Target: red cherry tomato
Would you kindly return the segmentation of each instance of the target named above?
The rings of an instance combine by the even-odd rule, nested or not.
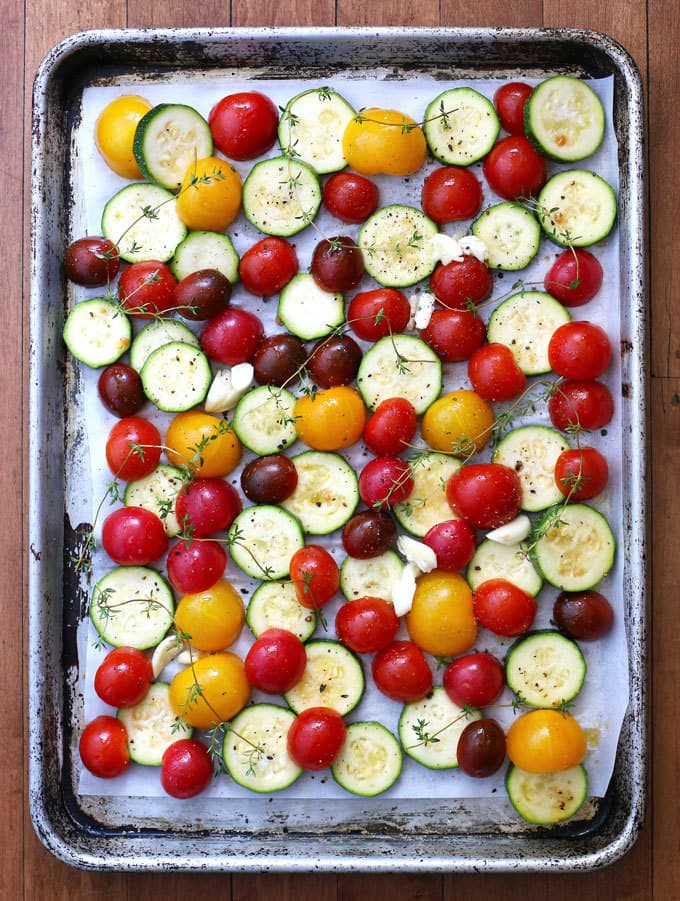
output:
[[[526,377],[518,365],[512,352],[506,345],[492,343],[480,347],[473,353],[468,362],[468,375],[475,392],[487,401],[509,401],[519,396],[526,387]]]
[[[323,547],[316,545],[307,545],[294,553],[290,561],[290,578],[294,585],[299,602],[307,609],[318,609],[328,603],[338,590],[339,586],[339,569],[334,559]]]
[[[79,753],[84,766],[98,778],[114,778],[124,773],[128,768],[130,761],[126,728],[119,719],[109,715],[100,715],[87,724],[80,738],[79,745]]]
[[[332,215],[349,224],[360,224],[370,217],[378,207],[379,197],[378,187],[373,182],[361,175],[349,172],[340,172],[330,176],[323,189],[323,203]]]
[[[253,159],[267,152],[274,144],[277,136],[278,114],[276,107],[270,99],[258,91],[234,93],[223,98],[210,110],[208,121],[216,147],[227,157],[240,161]]]
[[[125,417],[115,424],[109,434],[105,452],[108,465],[115,477],[125,481],[141,479],[154,471],[160,459],[161,451],[161,437],[157,428],[150,422],[140,417]]]
[[[345,292],[357,287],[365,272],[363,253],[350,236],[340,236],[330,238],[324,238],[315,247],[311,258],[310,270],[315,282],[322,290],[330,292]]]
[[[377,653],[372,662],[372,675],[378,689],[389,698],[406,703],[414,702],[423,698],[431,691],[433,682],[432,673],[423,652],[411,641],[395,641]]]
[[[399,627],[399,619],[391,603],[379,597],[366,596],[344,604],[337,612],[335,622],[336,633],[342,643],[357,653],[373,653],[382,649],[394,640]]]
[[[248,652],[244,661],[246,676],[251,686],[267,693],[281,694],[288,691],[300,681],[304,672],[307,658],[304,644],[296,635],[284,629],[273,628],[265,631],[258,637]]]
[[[514,637],[526,633],[532,625],[537,609],[534,598],[512,583],[502,579],[491,579],[479,585],[473,596],[473,612],[479,623],[499,636]]]
[[[481,183],[469,169],[453,166],[445,166],[432,171],[425,179],[421,195],[421,206],[426,215],[439,224],[473,218],[481,208],[483,196]]]
[[[611,362],[612,354],[610,341],[604,329],[588,321],[576,320],[560,325],[552,335],[548,348],[548,356],[550,364],[555,373],[568,379],[594,379],[603,374]]]
[[[377,455],[390,455],[394,456],[404,451],[407,446],[414,436],[417,428],[417,418],[415,410],[412,404],[404,398],[390,398],[381,402],[365,424],[363,436],[364,441],[371,452]]]
[[[103,701],[113,707],[124,708],[135,706],[144,698],[154,677],[151,661],[142,651],[131,647],[117,647],[110,651],[96,670],[94,681],[94,687],[97,694]]]
[[[430,282],[430,288],[441,304],[449,309],[467,310],[471,304],[480,303],[489,297],[493,288],[493,276],[491,270],[482,262],[472,255],[466,255],[461,262],[453,261],[445,265],[438,265],[432,275]]]
[[[594,498],[604,490],[608,480],[609,471],[606,459],[598,450],[592,447],[584,447],[567,450],[561,453],[556,462],[554,476],[557,487],[570,501],[582,501]]]
[[[106,409],[114,415],[120,418],[132,416],[140,410],[146,400],[139,373],[130,366],[124,363],[117,362],[108,366],[102,371],[98,381],[98,393]]]
[[[476,536],[472,527],[464,519],[443,521],[432,526],[423,538],[423,542],[435,552],[437,559],[437,569],[447,572],[454,572],[466,566],[474,554],[476,546]]]
[[[168,747],[163,754],[162,758],[160,778],[161,784],[165,792],[174,798],[185,799],[196,796],[208,787],[213,775],[213,763],[207,748],[202,743],[192,739],[179,739]]]
[[[558,430],[565,431],[576,426],[586,430],[601,429],[609,423],[614,413],[613,399],[607,387],[601,382],[594,380],[566,380],[559,383],[555,392],[549,399],[548,410],[551,421]]]
[[[243,285],[250,293],[262,297],[278,294],[300,269],[295,248],[283,238],[273,236],[264,238],[248,249],[241,258],[239,264],[239,275]]]
[[[420,332],[421,338],[436,352],[443,362],[450,363],[463,361],[469,359],[475,351],[479,349],[486,340],[486,327],[480,316],[474,312],[455,309],[433,310],[428,326]]]
[[[207,590],[214,585],[223,574],[227,563],[227,555],[222,546],[214,540],[199,540],[188,543],[180,541],[170,549],[167,559],[167,569],[168,577],[174,589],[182,594],[196,593]]]
[[[227,308],[221,313],[209,320],[203,328],[200,338],[201,347],[210,358],[225,365],[232,366],[249,361],[253,356],[264,335],[264,328],[260,319],[248,311],[233,306]]]
[[[196,478],[179,492],[176,499],[175,509],[178,520],[183,527],[187,526],[194,537],[204,537],[228,529],[242,509],[242,504],[239,494],[231,485],[221,478]]]
[[[293,761],[304,770],[315,771],[324,769],[332,764],[342,749],[346,735],[346,727],[342,716],[334,709],[322,707],[313,707],[303,711],[298,715],[289,728],[287,739],[287,750]]]
[[[520,82],[509,82],[499,87],[494,94],[493,101],[503,128],[511,135],[521,135],[525,134],[524,113],[525,104],[534,89],[530,85]]]
[[[388,507],[406,500],[413,489],[414,484],[412,472],[408,464],[398,458],[391,456],[381,456],[370,461],[361,472],[359,478],[359,490],[361,498],[367,506],[377,509]]]
[[[484,707],[492,704],[501,696],[505,683],[503,664],[495,657],[488,652],[474,652],[455,659],[445,669],[443,677],[443,686],[450,699],[459,706]]]
[[[458,740],[456,755],[459,769],[467,775],[476,778],[484,778],[492,775],[498,771],[504,762],[506,754],[506,740],[504,731],[496,720],[488,718],[469,723],[462,732]]]
[[[509,522],[516,517],[520,509],[521,499],[521,485],[519,477],[513,469],[499,464],[466,464],[448,480],[446,491],[447,501],[455,513],[478,529],[494,529]]]
[[[576,307],[585,304],[595,296],[601,287],[603,279],[603,269],[597,258],[586,250],[575,248],[570,248],[559,255],[546,275],[544,281],[545,290],[567,307]]]
[[[578,640],[597,640],[605,635],[611,627],[614,615],[612,606],[604,596],[595,590],[590,589],[582,592],[561,592],[556,599],[553,608],[553,618],[559,630],[571,638]]]
[[[536,195],[545,183],[547,176],[546,161],[536,150],[528,139],[522,135],[512,135],[498,141],[484,160],[483,171],[489,185],[496,194],[509,201]]]
[[[399,333],[405,329],[410,319],[410,305],[403,293],[393,288],[380,288],[358,293],[351,300],[347,310],[347,322],[358,337],[363,340],[373,342],[390,334]]]
[[[105,519],[102,525],[102,546],[111,559],[120,565],[132,565],[145,566],[159,559],[167,550],[168,542],[163,523],[157,515],[145,508],[134,506],[127,506],[111,512]]]
[[[155,315],[161,314],[175,306],[175,292],[177,281],[168,265],[157,261],[145,261],[132,264],[122,272],[119,280],[118,289],[119,298],[128,315],[143,318],[151,318]]]
[[[70,244],[66,251],[64,259],[64,268],[67,278],[77,284],[89,287],[97,287],[106,285],[113,281],[120,268],[120,261],[117,248],[113,242],[106,238],[98,236],[91,236],[78,239]]]
[[[360,559],[369,559],[385,552],[395,544],[397,537],[397,530],[393,519],[388,513],[375,510],[367,510],[356,514],[344,525],[342,532],[342,544],[348,555]]]

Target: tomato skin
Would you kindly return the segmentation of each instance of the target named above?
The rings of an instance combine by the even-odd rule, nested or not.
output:
[[[252,645],[245,658],[245,670],[249,683],[255,688],[267,693],[282,694],[293,688],[301,679],[305,669],[307,659],[304,644],[296,635],[284,629],[272,628],[263,632]]]
[[[127,506],[111,512],[102,523],[102,546],[110,558],[120,565],[132,565],[145,566],[159,559],[166,552],[168,544],[167,537],[163,524],[159,517],[145,508],[133,506]]]
[[[110,715],[100,715],[87,724],[79,740],[79,753],[84,766],[98,778],[114,778],[123,774],[129,766],[130,762],[126,729],[120,720]]]
[[[211,587],[192,593],[184,594],[177,606],[174,619],[178,633],[185,635],[192,646],[201,651],[212,652],[221,651],[230,646],[237,640],[242,630],[245,619],[242,597],[226,579],[218,579]]]
[[[307,360],[307,353],[304,343],[298,337],[288,333],[282,333],[266,337],[259,343],[252,358],[255,380],[260,384],[267,384],[279,386],[289,386],[298,381],[301,372]]]
[[[504,669],[500,661],[488,652],[474,652],[455,659],[445,669],[443,677],[443,686],[450,699],[459,706],[484,707],[491,705],[500,697],[505,684]]]
[[[455,309],[437,309],[432,312],[429,324],[420,333],[421,338],[430,346],[445,363],[461,362],[469,359],[476,350],[480,348],[486,339],[486,328],[482,319],[472,311],[463,311]]]
[[[493,719],[487,718],[469,723],[460,735],[457,746],[457,762],[461,771],[474,778],[485,778],[492,775],[498,771],[504,762],[506,754],[506,740],[504,731],[498,722]]]
[[[143,652],[135,648],[123,646],[112,649],[97,668],[94,679],[95,692],[103,701],[113,707],[124,708],[135,706],[144,698],[154,677],[151,661]]]
[[[362,470],[359,477],[359,490],[361,498],[367,506],[379,510],[384,507],[388,507],[406,500],[413,489],[414,483],[411,469],[407,463],[394,456],[381,456],[370,461]]]
[[[346,727],[342,716],[334,709],[323,707],[312,707],[299,713],[289,728],[287,739],[287,750],[293,761],[304,770],[315,771],[324,769],[331,765],[341,751],[346,735]]]
[[[212,540],[191,541],[188,545],[182,540],[170,549],[167,559],[167,569],[168,577],[174,589],[182,594],[197,593],[211,588],[223,574],[227,563],[227,555],[220,544]]]
[[[358,344],[348,335],[344,334],[321,339],[314,345],[307,361],[309,371],[316,384],[322,389],[348,384],[353,381],[357,374],[362,358],[362,351]]]
[[[501,402],[512,400],[520,395],[526,387],[526,376],[518,365],[512,352],[506,345],[492,343],[480,347],[473,353],[468,362],[468,374],[471,383],[476,393],[487,401]]]
[[[473,596],[473,606],[475,615],[479,622],[495,634],[506,637],[515,637],[526,633],[532,625],[537,609],[536,603],[532,597],[514,584],[502,579],[491,579],[479,585]]]
[[[596,380],[565,380],[559,384],[555,392],[549,399],[548,410],[552,424],[561,431],[566,431],[571,426],[578,426],[582,429],[589,430],[601,429],[611,421],[614,413],[613,399],[606,385]]]
[[[140,410],[146,401],[139,373],[130,366],[124,363],[117,362],[103,369],[98,380],[98,393],[103,404],[109,412],[120,418],[132,416]]]
[[[526,102],[534,90],[530,85],[520,82],[509,82],[499,87],[494,94],[493,102],[504,130],[513,135],[525,135],[524,111]]]
[[[264,336],[264,328],[260,319],[250,312],[238,307],[230,306],[207,322],[200,335],[201,348],[213,360],[228,366],[234,366],[239,363],[248,362],[253,356],[257,347]]]
[[[91,236],[78,239],[73,242],[67,247],[64,258],[64,270],[68,279],[74,283],[88,287],[104,286],[114,280],[120,269],[120,261],[116,245],[108,239],[100,236]]]
[[[474,530],[464,519],[453,519],[438,523],[431,527],[423,539],[423,543],[434,550],[437,558],[437,569],[444,572],[453,572],[461,569],[467,565],[474,554],[476,546],[476,536]]]
[[[177,673],[171,681],[169,697],[171,705],[178,716],[182,717],[187,725],[199,729],[208,729],[219,723],[232,719],[247,703],[250,696],[250,686],[246,677],[243,661],[236,654],[226,651],[195,658],[191,665]],[[196,691],[195,685],[199,686],[200,691]]]
[[[111,429],[106,444],[106,458],[110,469],[114,476],[124,481],[136,480],[151,474],[159,463],[161,452],[161,437],[157,428],[149,420],[134,416],[120,419]],[[138,452],[133,446],[139,446]]]
[[[224,231],[234,221],[241,207],[242,195],[242,186],[239,174],[232,166],[219,157],[211,156],[194,161],[186,170],[176,202],[177,214],[187,227],[195,230]]]
[[[410,638],[420,649],[437,657],[446,657],[464,652],[472,646],[477,636],[477,624],[473,615],[471,589],[461,574],[435,571],[419,575],[411,608],[406,615],[406,623]]]
[[[509,522],[516,517],[519,512],[521,503],[521,485],[518,474],[512,469],[500,464],[466,464],[448,480],[446,490],[447,501],[455,513],[478,529],[494,529]]]
[[[544,281],[545,290],[567,307],[577,307],[583,305],[593,298],[600,289],[603,279],[603,270],[599,260],[588,251],[578,248],[570,248],[559,255],[546,275]]]
[[[457,456],[467,456],[471,450],[480,451],[490,440],[494,419],[493,410],[488,402],[471,390],[461,389],[439,398],[428,408],[421,420],[421,431],[423,438],[432,449],[444,452],[452,452]]]
[[[122,95],[109,103],[102,111],[97,120],[95,127],[95,142],[99,152],[110,169],[122,177],[128,179],[141,179],[142,175],[133,153],[133,143],[136,129],[140,120],[151,108],[151,103],[138,95]]]
[[[316,284],[322,289],[329,292],[346,292],[356,287],[363,277],[365,270],[363,255],[361,250],[355,243],[351,237],[344,236],[321,239],[314,249],[310,266],[310,270]]]
[[[599,326],[584,320],[574,320],[558,327],[551,337],[548,348],[548,356],[551,367],[555,373],[565,378],[585,380],[597,378],[605,372],[611,362],[612,354],[611,345],[606,332]]]
[[[240,161],[251,160],[267,152],[275,144],[279,117],[276,107],[271,100],[260,92],[251,91],[229,94],[216,103],[208,115],[208,121],[216,147],[227,157]]]
[[[403,451],[414,437],[417,426],[417,418],[414,407],[406,398],[390,398],[381,402],[365,424],[363,436],[364,441],[371,452],[378,456],[395,456]]]
[[[411,641],[394,641],[377,653],[372,662],[372,675],[378,689],[389,698],[406,703],[414,702],[423,698],[431,691],[433,683],[432,673],[423,652]]]
[[[356,294],[351,300],[347,310],[347,322],[358,337],[363,340],[374,342],[385,336],[403,331],[410,320],[410,305],[404,294],[395,288],[379,288]]]
[[[123,271],[120,277],[118,287],[118,295],[127,315],[147,319],[167,311],[175,305],[175,292],[177,281],[168,265],[157,261],[144,261],[132,264]]]
[[[553,618],[559,630],[571,638],[578,640],[594,641],[603,637],[611,629],[614,614],[612,606],[604,596],[595,590],[590,589],[582,592],[560,592],[555,601],[553,608]]]
[[[338,386],[319,391],[314,395],[308,395],[298,398],[293,409],[296,432],[300,440],[315,450],[332,451],[346,448],[358,441],[363,431],[366,420],[366,409],[358,390],[348,386]]]
[[[172,797],[179,799],[184,799],[195,797],[208,787],[213,775],[213,764],[208,750],[202,743],[192,739],[179,739],[168,747],[163,754],[161,766],[160,781],[164,791]]]
[[[396,526],[393,519],[388,513],[375,510],[367,510],[356,514],[344,525],[342,532],[342,544],[348,555],[360,559],[369,559],[382,554],[395,544],[397,537]]]
[[[472,255],[465,255],[462,261],[453,261],[445,265],[439,264],[435,269],[430,280],[430,288],[442,305],[449,309],[468,310],[470,303],[480,303],[489,297],[493,288],[493,273],[485,264]]]
[[[242,448],[234,431],[223,419],[201,411],[193,410],[177,414],[172,420],[167,430],[165,438],[166,453],[170,462],[177,467],[189,467],[193,476],[206,478],[226,476],[237,466],[241,458]]]
[[[342,643],[357,653],[373,653],[381,650],[393,641],[399,628],[399,619],[391,603],[379,597],[366,596],[344,604],[337,612],[335,622],[336,633]]]
[[[370,217],[377,209],[379,201],[379,193],[376,184],[360,174],[348,172],[339,172],[330,176],[323,189],[323,203],[331,214],[342,221],[349,224],[360,224]]]
[[[339,569],[333,557],[322,547],[318,545],[307,545],[294,553],[290,561],[290,577],[295,587],[297,598],[301,605],[308,609],[318,609],[328,603],[337,592],[339,588],[340,576]]]
[[[507,733],[507,754],[511,761],[519,768],[532,773],[556,772],[568,769],[579,764],[585,756],[587,748],[585,734],[577,721],[570,715],[554,709],[542,709],[528,712],[514,720]]]
[[[498,141],[483,161],[483,172],[492,190],[505,200],[513,201],[524,197],[535,196],[545,183],[547,176],[546,160],[539,154],[528,139],[522,135],[512,135]]]
[[[293,246],[283,238],[272,236],[264,238],[249,248],[242,256],[239,263],[239,275],[243,285],[251,294],[263,297],[279,293],[300,269],[296,252]]]
[[[374,175],[378,174],[406,176],[415,173],[422,165],[426,157],[427,147],[423,131],[411,117],[398,111],[375,108],[367,108],[348,123],[343,136],[343,155],[349,166],[362,175]]]
[[[556,484],[560,491],[570,501],[582,501],[594,498],[603,491],[608,481],[609,469],[605,457],[596,449],[592,447],[582,447],[568,450],[561,453],[556,462],[554,476]]]
[[[481,183],[471,171],[462,167],[446,166],[434,170],[425,178],[421,194],[421,207],[428,217],[439,224],[473,218],[481,208],[483,198]]]
[[[242,504],[239,494],[229,483],[219,478],[196,478],[182,489],[177,496],[175,506],[177,518],[182,526],[189,526],[194,537],[205,537],[228,529],[242,509]]]
[[[203,321],[211,318],[221,312],[229,303],[232,292],[231,284],[224,274],[218,270],[208,268],[195,271],[186,276],[177,285],[175,291],[175,305],[183,318],[192,321]]]
[[[285,455],[270,455],[263,457],[256,458],[246,465],[241,474],[241,486],[245,495],[255,504],[277,504],[284,500],[292,494],[297,486],[298,478],[297,471],[294,464]]]

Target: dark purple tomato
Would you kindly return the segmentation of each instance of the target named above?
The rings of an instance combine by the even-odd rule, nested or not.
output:
[[[178,283],[175,289],[175,304],[183,318],[193,321],[201,321],[209,319],[221,312],[228,305],[232,292],[232,286],[228,279],[219,271],[215,269],[202,269],[188,275]]]
[[[323,389],[348,384],[353,381],[357,373],[362,357],[362,352],[358,344],[348,335],[336,335],[321,339],[314,345],[308,363],[308,368],[315,383]]]
[[[506,753],[506,744],[505,733],[497,721],[493,719],[482,719],[468,724],[460,735],[457,747],[457,758],[459,767],[465,774],[477,778],[485,778],[497,772],[504,762]]]
[[[255,379],[260,384],[267,384],[279,386],[288,386],[298,380],[299,375],[307,360],[307,352],[304,344],[300,338],[288,333],[281,333],[263,339],[258,346],[252,359]]]
[[[395,544],[397,536],[396,526],[392,518],[388,513],[375,510],[369,510],[355,514],[345,525],[342,532],[342,540],[343,546],[348,555],[360,559],[368,559],[383,554]]]
[[[321,240],[315,248],[312,256],[311,267],[311,273],[315,281],[323,290],[331,292],[342,292],[350,290],[358,285],[362,278],[365,270],[362,251],[348,235]]]
[[[98,379],[98,390],[100,398],[107,410],[119,418],[132,416],[140,410],[146,400],[139,373],[126,363],[114,363],[105,368]]]
[[[67,247],[64,259],[64,268],[67,278],[74,283],[88,287],[96,287],[103,286],[112,281],[118,273],[120,266],[120,261],[117,248],[109,239],[98,236],[79,238]]]
[[[561,592],[556,599],[553,610],[553,618],[559,630],[572,639],[581,640],[596,640],[604,636],[611,627],[613,619],[613,608],[607,599],[597,591],[591,589],[575,593]]]
[[[296,488],[298,479],[297,471],[290,459],[282,455],[270,455],[255,459],[246,465],[241,474],[241,485],[244,493],[254,504],[278,504],[290,496]]]

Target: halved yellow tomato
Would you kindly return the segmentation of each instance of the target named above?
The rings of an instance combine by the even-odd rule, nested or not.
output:
[[[513,722],[507,734],[507,753],[509,758],[518,768],[531,773],[545,773],[566,770],[580,763],[585,756],[587,748],[585,733],[574,717],[562,711],[553,709],[537,709],[524,714]]]
[[[343,155],[351,168],[364,175],[384,174],[406,176],[414,173],[423,165],[427,150],[425,138],[421,128],[410,116],[395,110],[375,108],[367,108],[356,115],[348,124],[343,135]]]
[[[151,104],[139,95],[124,95],[117,98],[107,105],[101,113],[95,125],[95,143],[106,164],[117,174],[126,179],[141,179],[142,175],[133,153],[133,141],[138,122],[151,108]]]
[[[192,229],[221,232],[225,230],[237,216],[241,205],[242,189],[240,176],[232,166],[224,160],[216,157],[208,157],[198,160],[190,166],[185,175],[177,199],[177,213],[186,226]]]

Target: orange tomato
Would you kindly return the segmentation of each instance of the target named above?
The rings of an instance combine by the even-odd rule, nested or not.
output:
[[[398,111],[375,108],[367,108],[355,116],[346,127],[343,137],[343,154],[350,167],[363,175],[384,174],[406,176],[415,173],[423,164],[427,150],[425,138],[421,128],[412,118]]]
[[[250,686],[247,680],[243,661],[233,653],[223,652],[196,658],[193,664],[176,674],[171,683],[169,693],[170,703],[178,717],[188,726],[201,729],[207,729],[232,718],[246,705],[250,696]]]
[[[225,230],[237,216],[241,205],[242,189],[240,176],[232,166],[222,159],[215,157],[208,157],[198,160],[190,166],[185,175],[177,199],[177,213],[186,226],[192,229],[221,232]]]
[[[223,477],[229,474],[240,462],[242,450],[239,440],[230,425],[224,420],[201,411],[188,411],[176,415],[171,422],[165,437],[166,454],[173,466],[188,467],[195,476],[206,477]]]
[[[531,773],[545,773],[566,770],[580,763],[585,756],[587,748],[585,733],[577,721],[570,715],[554,709],[538,709],[524,714],[513,722],[507,734],[507,753],[509,758],[518,768]]]
[[[445,657],[460,654],[472,646],[477,636],[477,623],[473,613],[471,589],[461,574],[435,570],[419,576],[411,609],[405,618],[411,640],[424,651],[438,657]]]
[[[339,386],[316,392],[314,395],[306,395],[297,400],[294,407],[295,426],[298,437],[312,449],[324,451],[332,451],[347,447],[355,443],[361,436],[366,420],[366,410],[360,395],[355,389],[347,386]]]
[[[456,456],[465,457],[482,449],[491,438],[494,421],[494,413],[489,403],[473,391],[465,389],[460,389],[440,398],[431,405],[424,414],[421,425],[422,436],[429,446],[437,451],[450,452]]]
[[[95,127],[95,143],[106,164],[117,174],[126,179],[141,179],[142,175],[133,153],[133,143],[137,125],[141,119],[151,108],[151,104],[139,95],[124,95],[115,99],[104,108],[97,120]]]
[[[227,580],[220,579],[210,588],[201,592],[184,595],[180,600],[176,609],[174,620],[178,631],[182,632],[193,647],[203,651],[217,651],[225,649],[235,642],[241,632],[245,619],[243,602],[240,595]]]

